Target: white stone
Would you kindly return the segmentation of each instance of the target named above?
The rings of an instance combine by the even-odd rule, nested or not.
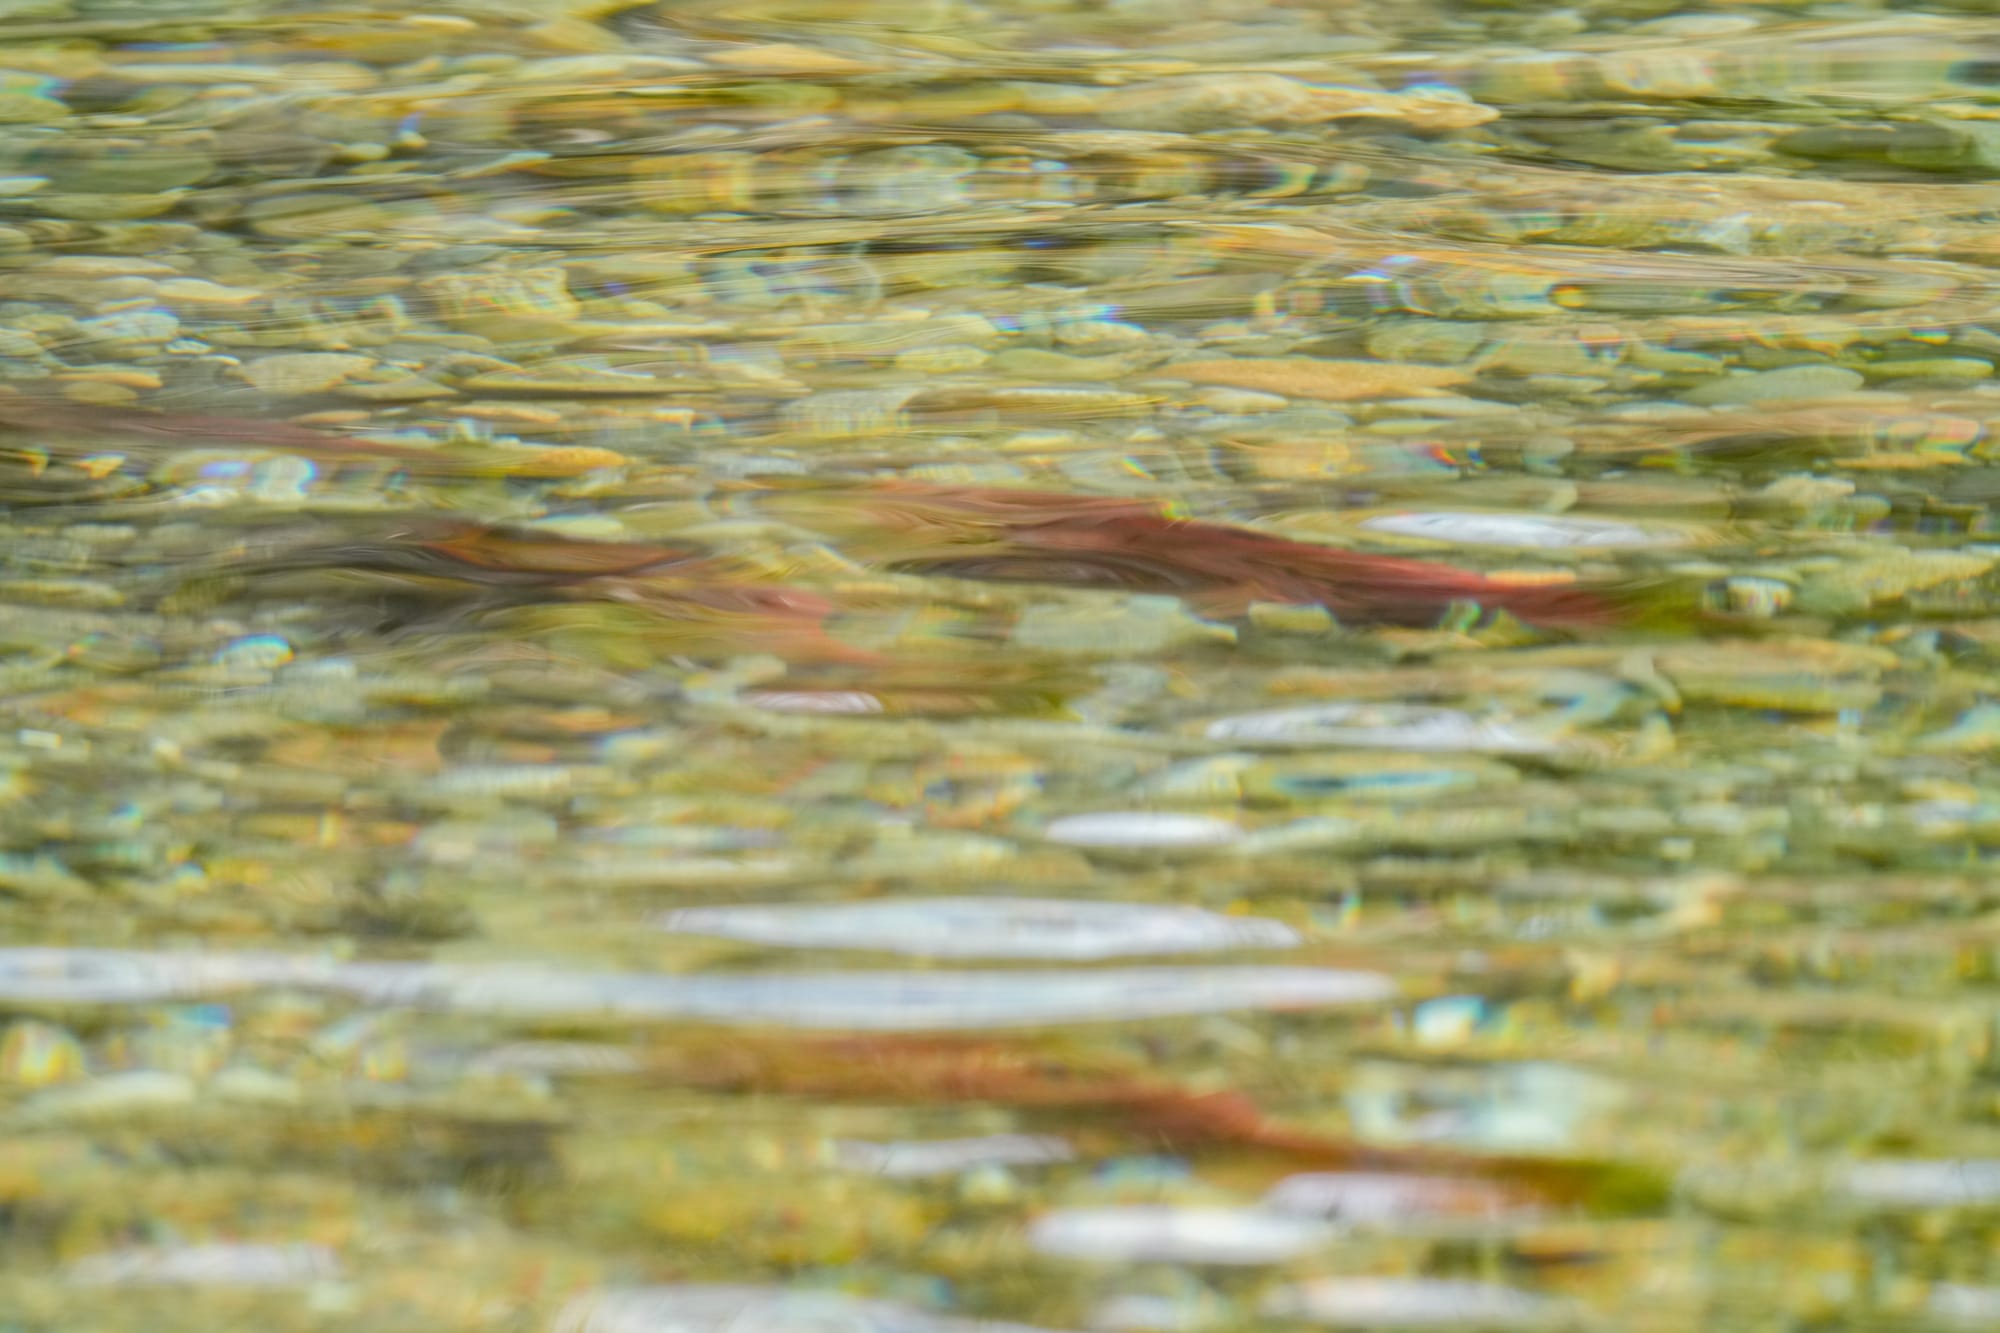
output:
[[[1056,1210],[1037,1219],[1029,1228],[1029,1243],[1036,1251],[1053,1256],[1085,1261],[1258,1265],[1276,1263],[1303,1255],[1328,1243],[1339,1233],[1333,1228],[1315,1219],[1251,1208],[1179,1207],[1163,1204]]]
[[[657,923],[669,931],[716,936],[788,947],[862,949],[935,957],[1039,958],[1084,961],[1122,956],[1295,946],[1299,936],[1284,924],[1260,918],[1227,916],[1190,907],[1065,899],[948,897],[880,899],[857,903],[694,907],[666,914]]]
[[[1050,822],[1043,831],[1049,841],[1084,847],[1128,848],[1192,848],[1224,845],[1242,836],[1242,830],[1233,822],[1214,817],[1170,812],[1129,811],[1121,812],[1100,812],[1063,817]]]

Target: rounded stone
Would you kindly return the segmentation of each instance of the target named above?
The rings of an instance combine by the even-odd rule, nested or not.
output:
[[[1836,396],[1860,389],[1865,378],[1857,371],[1831,365],[1788,366],[1766,371],[1740,371],[1702,384],[1682,395],[1687,402],[1704,406],[1733,406],[1791,400],[1805,400]]]

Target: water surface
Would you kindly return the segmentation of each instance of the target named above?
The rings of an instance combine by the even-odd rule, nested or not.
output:
[[[0,12],[0,1330],[711,1333],[1386,1329],[1807,1330],[1989,1327],[2000,1314],[2000,1133],[1994,1048],[2000,829],[2000,444],[2000,21],[1984,3],[1074,3],[1069,0],[509,0],[400,13],[340,4],[19,0]]]

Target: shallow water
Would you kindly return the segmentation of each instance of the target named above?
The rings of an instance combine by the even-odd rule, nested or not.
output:
[[[0,1333],[248,1328],[366,1333],[918,1333],[1358,1329],[1969,1330],[2000,1320],[2000,916],[2000,442],[2000,18],[1984,0],[1840,4],[936,0],[505,0],[404,12],[218,1],[12,0],[0,16]]]

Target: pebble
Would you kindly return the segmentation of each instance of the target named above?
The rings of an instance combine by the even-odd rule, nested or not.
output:
[[[1009,642],[1030,651],[1082,657],[1126,657],[1137,654],[1162,654],[1199,643],[1234,643],[1237,637],[1233,627],[1192,616],[1178,597],[1149,595],[1126,598],[1111,606],[1079,603],[1041,603],[1025,609],[1009,633]]]
[[[327,392],[374,366],[376,359],[363,355],[332,353],[290,353],[263,357],[245,364],[240,372],[245,380],[260,391],[282,396],[308,395]]]
[[[608,1043],[545,1041],[524,1041],[505,1044],[480,1053],[468,1066],[468,1071],[479,1074],[578,1075],[619,1075],[639,1072],[643,1067],[637,1056],[625,1047]]]
[[[1797,638],[1774,638],[1762,640],[1714,640],[1666,649],[1655,655],[1654,666],[1684,700],[1711,702],[1750,708],[1776,708],[1806,713],[1870,707],[1882,697],[1881,675],[1897,666],[1895,655],[1873,645]]]
[[[1864,384],[1864,375],[1840,366],[1819,365],[1788,367],[1765,371],[1735,371],[1720,379],[1707,381],[1682,395],[1688,403],[1704,406],[1737,406],[1794,400],[1809,400],[1836,396],[1854,391]]]
[[[1099,111],[1104,123],[1122,128],[1195,132],[1245,124],[1286,126],[1316,124],[1346,116],[1373,116],[1405,120],[1415,128],[1433,130],[1464,128],[1492,121],[1498,113],[1474,102],[1455,89],[1428,85],[1400,94],[1303,81],[1269,72],[1200,73],[1142,82],[1113,93]]]
[[[937,347],[911,349],[898,354],[894,363],[897,370],[916,375],[948,375],[977,370],[993,359],[991,353],[983,349],[967,345],[947,345]]]
[[[783,412],[785,423],[794,430],[821,439],[855,438],[881,432],[909,429],[909,422],[904,409],[920,390],[914,386],[880,390],[845,390],[815,394],[786,405]]]
[[[68,119],[71,113],[68,107],[59,100],[29,93],[13,91],[0,91],[0,125],[47,125]]]
[[[1051,821],[1043,830],[1043,836],[1051,842],[1088,848],[1185,849],[1224,846],[1242,837],[1242,829],[1233,822],[1215,817],[1164,812],[1124,811],[1069,815]]]
[[[653,396],[703,385],[649,375],[580,364],[551,363],[530,369],[482,372],[461,382],[458,389],[498,394],[523,393],[548,398],[559,398],[572,395],[598,397]]]
[[[1218,412],[1237,414],[1252,414],[1279,411],[1287,407],[1290,401],[1283,396],[1244,389],[1214,388],[1198,392],[1190,401]]]
[[[878,696],[862,691],[748,691],[738,696],[738,701],[747,706],[768,712],[806,714],[859,715],[884,713],[886,706]]]
[[[378,403],[415,403],[457,396],[457,390],[426,376],[396,367],[376,367],[364,371],[346,382],[334,386],[332,391],[340,397]]]
[[[1561,1319],[1566,1309],[1558,1302],[1510,1287],[1460,1280],[1414,1278],[1322,1277],[1274,1291],[1264,1304],[1264,1313],[1330,1327],[1368,1329],[1438,1327],[1484,1329],[1546,1326]]]
[[[1253,1266],[1280,1263],[1326,1247],[1338,1234],[1332,1227],[1311,1218],[1246,1208],[1206,1208],[1165,1205],[1130,1205],[1060,1210],[1039,1216],[1029,1227],[1028,1242],[1036,1252],[1065,1259],[1109,1263],[1169,1263]]]
[[[86,900],[93,892],[92,885],[53,857],[0,853],[0,887],[24,901]],[[16,740],[25,748],[62,752],[69,748],[60,734],[31,729],[16,733]],[[10,790],[7,795],[19,794]]]
[[[1334,401],[1407,397],[1464,383],[1471,374],[1452,367],[1383,362],[1305,358],[1274,359],[1232,359],[1177,362],[1162,366],[1152,373],[1159,377],[1294,398]]]
[[[895,1302],[865,1299],[830,1290],[715,1284],[680,1284],[645,1287],[609,1288],[584,1293],[567,1303],[558,1314],[549,1333],[805,1333],[994,1333],[1044,1333],[1024,1326],[947,1316]]]
[[[283,637],[275,635],[251,635],[233,641],[215,654],[214,661],[220,666],[268,671],[292,662],[294,654],[291,646]]]
[[[934,957],[1038,958],[1083,961],[1122,956],[1296,946],[1298,934],[1279,922],[1164,905],[1026,898],[900,898],[830,905],[697,907],[682,909],[657,920],[663,929],[793,947],[866,949]]]
[[[1498,1217],[1515,1209],[1505,1192],[1474,1179],[1361,1172],[1331,1172],[1290,1175],[1273,1186],[1260,1203],[1262,1207],[1279,1212],[1311,1216],[1346,1225],[1376,1226],[1443,1217]]]
[[[1614,549],[1678,545],[1675,534],[1627,523],[1539,515],[1472,512],[1442,512],[1432,511],[1380,515],[1361,522],[1362,530],[1450,543],[1529,549]]]
[[[592,1016],[603,1019],[690,1019],[805,1028],[908,1031],[1021,1027],[1122,1018],[1375,1003],[1394,995],[1391,979],[1369,972],[1259,966],[1165,967],[1056,971],[708,973],[686,975],[573,971],[526,965],[451,966],[389,962],[344,963],[268,954],[186,954],[50,949],[0,949],[0,999],[119,1004],[287,987],[342,993],[371,1006],[412,1004],[486,1016]]]
[[[313,961],[266,954],[195,952],[159,952],[25,947],[0,949],[0,999],[33,1003],[127,1004],[155,1002],[228,991],[322,980],[332,975],[329,966]]]
[[[1890,380],[1901,379],[1979,380],[1992,376],[1994,369],[1992,362],[1976,358],[1962,357],[1911,358],[1864,363],[1860,369],[1870,379]]]
[[[1479,996],[1445,996],[1425,1001],[1414,1008],[1410,1021],[1410,1036],[1418,1046],[1430,1049],[1447,1048],[1463,1044],[1490,1015],[1489,1008]]]
[[[2000,1324],[2000,1287],[1938,1282],[1931,1287],[1926,1304],[1926,1312],[1932,1317],[1949,1323],[1990,1328]]]
[[[1447,760],[1428,754],[1375,749],[1278,758],[1250,763],[1240,774],[1240,792],[1254,802],[1306,805],[1323,800],[1353,797],[1380,800],[1427,799],[1476,787],[1516,782],[1519,773],[1509,765],[1465,757]]]
[[[64,1279],[72,1285],[131,1287],[170,1286],[290,1288],[340,1278],[342,1269],[335,1254],[324,1246],[309,1244],[276,1245],[243,1243],[218,1243],[196,1245],[121,1249],[82,1257],[64,1270]]]
[[[304,1100],[304,1089],[296,1079],[250,1066],[236,1066],[221,1070],[212,1076],[206,1086],[206,1093],[222,1101],[251,1105],[270,1106],[297,1106]]]
[[[539,978],[483,977],[439,991],[454,1008],[491,1013],[615,1012],[641,1016],[705,1018],[726,1023],[776,1024],[788,1027],[895,1031],[966,1030],[1279,1008],[1302,1008],[1372,1003],[1388,998],[1394,989],[1387,978],[1367,973],[1300,968],[1251,967],[1159,968],[1061,972],[790,973],[763,977],[707,974],[697,979],[587,978],[553,986]]]
[[[1916,738],[1911,744],[1918,750],[1961,754],[1982,753],[2000,746],[2000,705],[1980,704],[1968,710],[1948,727]]]
[[[1582,1126],[1623,1101],[1623,1088],[1601,1074],[1550,1062],[1480,1063],[1455,1074],[1448,1066],[1365,1065],[1351,1073],[1344,1096],[1350,1121],[1361,1137],[1387,1142],[1443,1144],[1485,1151],[1556,1153],[1572,1147]]]
[[[68,1031],[52,1024],[23,1019],[9,1024],[0,1040],[0,1081],[27,1088],[40,1088],[83,1078],[88,1068],[82,1044]]]
[[[2000,1160],[1973,1159],[1943,1160],[1880,1159],[1854,1163],[1840,1176],[1840,1189],[1851,1197],[1870,1204],[1896,1208],[1937,1208],[2000,1203]]]
[[[1082,355],[1029,347],[1003,349],[993,355],[989,364],[994,372],[1017,378],[1061,382],[1092,382],[1118,378],[1133,369],[1133,362],[1124,355]]]
[[[200,307],[235,308],[251,304],[264,298],[265,293],[255,288],[234,287],[195,278],[173,278],[158,283],[157,293],[162,298],[182,304]]]
[[[1234,744],[1288,748],[1321,746],[1499,753],[1550,753],[1561,748],[1555,740],[1525,731],[1511,723],[1446,708],[1420,705],[1342,703],[1247,714],[1214,720],[1203,731],[1207,739]]]
[[[759,43],[709,53],[706,58],[707,63],[725,68],[763,74],[792,75],[833,75],[870,72],[878,67],[836,53],[789,43]]]
[[[1725,580],[1719,588],[1719,608],[1731,615],[1754,620],[1769,620],[1789,609],[1797,592],[1791,583],[1776,579],[1738,576]]]
[[[1802,583],[1801,604],[1810,602],[1815,610],[1842,612],[1858,610],[1941,585],[1979,577],[1994,566],[2000,554],[1978,549],[1955,551],[1918,551],[1891,547],[1870,552],[1812,572]]]
[[[170,264],[134,255],[96,254],[71,254],[54,256],[37,265],[37,273],[56,276],[99,279],[136,276],[173,277],[180,271]]]
[[[1185,1284],[1167,1292],[1147,1291],[1114,1292],[1093,1306],[1087,1322],[1091,1329],[1114,1333],[1195,1333],[1199,1330],[1223,1326],[1237,1314],[1231,1304],[1212,1289],[1185,1274],[1185,1270],[1171,1270],[1188,1278]]]
[[[1053,331],[1054,340],[1061,346],[1073,348],[1144,348],[1152,342],[1152,334],[1142,327],[1131,323],[1104,319],[1075,319],[1057,324]]]
[[[184,1107],[196,1101],[197,1088],[193,1079],[178,1073],[142,1070],[108,1075],[38,1093],[17,1107],[14,1114],[21,1122],[34,1125],[88,1123],[118,1119],[131,1115]]]
[[[501,340],[557,335],[582,315],[582,307],[568,289],[565,269],[554,267],[499,272],[444,273],[418,282],[417,289],[433,303],[440,319],[451,326]]]
[[[110,406],[125,406],[138,402],[139,396],[133,389],[117,384],[93,379],[65,384],[62,396],[73,402]]]
[[[1065,1140],[1049,1135],[1000,1134],[973,1138],[880,1143],[851,1140],[836,1140],[832,1146],[835,1163],[844,1168],[892,1178],[920,1178],[958,1174],[987,1166],[1020,1167],[1058,1164],[1075,1160],[1076,1152]]]
[[[77,321],[77,332],[91,341],[126,350],[133,350],[171,341],[180,336],[181,324],[179,319],[163,310],[134,310],[119,314]]]
[[[1337,625],[1332,615],[1325,607],[1315,604],[1256,602],[1247,609],[1250,623],[1258,629],[1269,633],[1292,635],[1319,635],[1331,632]]]
[[[121,607],[125,604],[125,595],[115,586],[95,580],[49,579],[0,580],[0,600],[27,603],[52,607],[105,610]]]

